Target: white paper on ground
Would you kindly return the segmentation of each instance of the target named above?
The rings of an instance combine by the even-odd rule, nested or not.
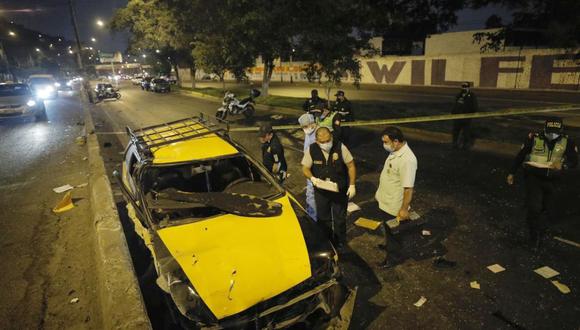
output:
[[[53,191],[56,193],[62,193],[67,191],[70,190],[74,189],[73,185],[67,184],[62,186],[54,188],[53,187]]]
[[[77,184],[76,188],[82,188],[87,186],[89,184],[87,183],[83,183],[78,185]]]
[[[477,281],[473,281],[471,282],[470,283],[470,287],[474,289],[480,289],[480,285]]]
[[[566,294],[570,293],[571,291],[567,285],[563,284],[556,280],[552,280],[551,282],[556,286],[561,293]]]
[[[361,209],[358,205],[353,202],[349,202],[347,208],[347,212],[350,213],[361,210]]]
[[[505,268],[498,264],[494,264],[486,267],[494,273],[497,273],[505,271]]]
[[[316,187],[320,189],[322,189],[334,192],[339,192],[337,183],[330,181],[326,181],[320,180]]]
[[[413,221],[417,220],[421,217],[420,216],[417,212],[414,211],[410,211],[409,214],[409,219]]]
[[[560,273],[553,269],[548,266],[544,266],[533,271],[536,273],[547,279],[549,279],[560,274]]]
[[[431,234],[432,233],[428,230],[422,230],[422,235],[425,236],[430,236]]]
[[[414,306],[419,307],[420,307],[428,300],[423,296],[422,295],[418,301],[414,303]]]

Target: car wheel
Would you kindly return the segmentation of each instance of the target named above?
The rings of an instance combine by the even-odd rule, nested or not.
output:
[[[43,121],[47,121],[48,119],[45,106],[44,108],[43,106],[42,109],[38,112],[35,115],[35,120],[38,122]]]

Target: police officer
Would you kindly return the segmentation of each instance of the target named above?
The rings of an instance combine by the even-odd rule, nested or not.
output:
[[[303,109],[305,112],[309,112],[318,108],[319,108],[322,103],[326,103],[325,99],[319,97],[317,89],[313,89],[312,91],[311,89],[311,97],[308,99],[303,103]]]
[[[352,108],[351,102],[345,97],[344,91],[338,90],[336,94],[336,100],[332,107],[333,111],[340,115],[340,122],[350,122],[354,121],[354,114]],[[341,134],[340,139],[344,144],[349,145],[350,141],[350,133],[351,135],[350,127],[341,126]]]
[[[528,225],[531,245],[535,248],[539,248],[548,223],[553,215],[555,196],[555,188],[558,183],[563,171],[578,166],[578,149],[574,142],[563,133],[563,121],[557,117],[546,120],[543,133],[530,133],[515,159],[507,179],[509,185],[514,184],[514,175],[523,163],[526,192],[526,202],[527,213],[526,220]]]
[[[316,142],[310,145],[302,160],[303,170],[304,175],[310,180],[315,188],[315,198],[318,221],[329,234],[329,236],[339,249],[346,243],[346,212],[348,200],[354,197],[356,193],[355,184],[356,170],[353,158],[349,150],[341,142],[333,140],[330,130],[325,127],[321,127],[316,130]],[[337,185],[334,188],[330,187],[333,183]]]
[[[475,95],[470,89],[470,83],[465,81],[462,85],[462,89],[455,99],[455,104],[452,110],[452,114],[461,114],[477,112],[478,108],[477,99]],[[461,149],[468,149],[471,142],[471,119],[459,119],[453,121],[452,136],[453,149],[463,148]]]
[[[262,144],[262,157],[264,166],[282,182],[284,181],[287,175],[287,165],[284,154],[284,150],[270,123],[262,123],[259,128],[259,139]]]
[[[335,111],[331,111],[328,107],[326,103],[322,103],[320,106],[322,111],[319,117],[316,118],[317,124],[320,127],[325,127],[329,129],[333,136],[334,140],[344,142],[340,139],[342,138],[341,115]]]

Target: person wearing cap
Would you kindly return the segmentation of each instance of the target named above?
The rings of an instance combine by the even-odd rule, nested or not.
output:
[[[375,194],[379,209],[386,213],[386,220],[390,220],[396,218],[401,221],[409,219],[409,212],[410,206],[413,196],[415,180],[417,168],[417,159],[413,152],[406,141],[402,132],[398,127],[391,126],[384,129],[381,135],[384,149],[389,153],[380,176],[379,186]],[[396,240],[385,224],[385,246],[386,258],[380,265],[381,268],[388,268],[392,267],[404,259],[404,251],[401,251],[401,243]]]
[[[530,242],[534,248],[539,248],[547,227],[554,210],[555,189],[564,171],[577,166],[578,162],[578,149],[573,140],[563,133],[563,121],[558,118],[549,118],[545,123],[543,133],[530,133],[522,146],[515,159],[507,178],[508,185],[513,185],[516,172],[523,164],[526,195],[525,201],[527,212],[526,219],[530,237]]]
[[[287,175],[287,165],[284,153],[284,149],[273,129],[271,123],[262,123],[259,128],[259,139],[262,144],[261,148],[262,152],[263,165],[282,182],[284,181]]]
[[[455,104],[452,110],[452,114],[460,114],[473,113],[478,111],[478,105],[476,96],[470,89],[470,82],[464,82],[462,84],[460,93],[455,97]],[[454,149],[468,149],[471,143],[471,119],[459,119],[453,120],[452,137],[452,145]]]
[[[332,107],[333,112],[336,112],[340,117],[340,122],[350,122],[354,121],[354,114],[352,108],[351,102],[345,97],[344,91],[338,90],[336,94],[335,93],[336,99]],[[341,132],[340,139],[344,144],[349,145],[350,139],[350,127],[341,126]]]
[[[326,103],[325,99],[319,97],[318,91],[317,89],[313,89],[312,91],[311,89],[311,97],[306,100],[303,104],[303,109],[305,112],[309,112],[315,109],[319,108],[320,104],[322,103]]]
[[[335,245],[339,248],[345,245],[347,240],[346,229],[346,221],[348,200],[353,198],[356,193],[355,183],[356,169],[353,157],[347,147],[339,141],[333,139],[330,130],[325,127],[319,127],[316,131],[316,143],[311,144],[305,153],[301,163],[303,167],[303,173],[314,185],[316,208],[318,222],[327,233]]]
[[[316,142],[315,132],[318,127],[312,114],[306,113],[299,117],[298,121],[304,133],[305,138],[304,141],[304,148],[303,150],[305,154],[311,145]],[[306,210],[312,219],[317,220],[315,199],[314,192],[314,187],[310,180],[306,180]]]

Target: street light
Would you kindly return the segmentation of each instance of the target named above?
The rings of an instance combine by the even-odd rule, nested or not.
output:
[[[160,50],[158,49],[156,49],[156,53],[160,53]]]
[[[142,54],[142,57],[145,58],[147,57],[146,54]]]
[[[103,27],[104,26],[104,22],[100,19],[97,19],[96,23],[99,27]]]
[[[11,31],[9,31],[8,34],[13,37],[16,36],[15,32]]]
[[[40,49],[39,48],[35,48],[36,52],[40,52]]]
[[[91,40],[94,44],[97,40],[95,39],[97,38],[92,37]]]

